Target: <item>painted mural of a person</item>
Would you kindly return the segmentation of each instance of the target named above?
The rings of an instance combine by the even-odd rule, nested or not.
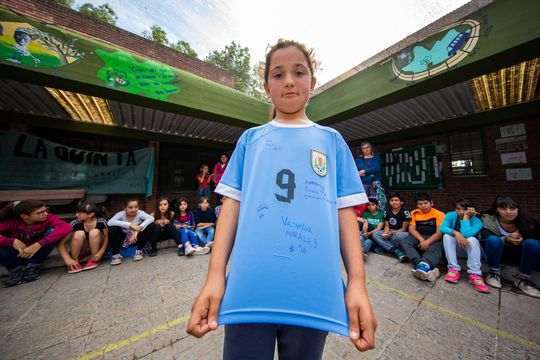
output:
[[[7,59],[13,62],[20,63],[23,56],[30,56],[34,61],[35,66],[41,61],[32,55],[28,49],[28,45],[33,41],[31,34],[28,28],[22,27],[18,27],[15,31],[13,36],[16,43],[12,46],[15,48],[15,52],[13,54],[11,59]]]

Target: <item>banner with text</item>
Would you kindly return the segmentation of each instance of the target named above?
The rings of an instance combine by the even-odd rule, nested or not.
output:
[[[152,193],[152,185],[154,169],[154,148],[150,147],[126,152],[97,152],[69,147],[29,134],[11,131],[0,131],[0,187],[4,189],[31,189],[86,188],[89,194],[145,194],[148,198]]]

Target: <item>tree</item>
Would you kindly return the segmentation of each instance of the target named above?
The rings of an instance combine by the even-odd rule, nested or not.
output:
[[[72,8],[74,4],[75,0],[54,0],[57,4],[70,8]]]
[[[150,40],[152,40],[160,44],[164,45],[168,45],[169,41],[168,43],[167,35],[164,29],[159,26],[155,24],[151,26],[150,31],[150,32],[147,31],[143,31],[141,35],[146,38]]]
[[[263,87],[264,73],[264,62],[260,62],[254,66],[251,70],[250,79],[248,85],[248,89],[247,93],[252,96],[260,100],[267,101],[268,103],[268,99],[265,91]]]
[[[248,93],[249,86],[251,78],[250,55],[248,47],[242,47],[233,41],[228,45],[226,46],[224,50],[220,51],[215,50],[208,55],[205,59],[206,62],[213,64],[222,69],[232,73],[235,79],[235,88],[241,92]]]
[[[116,15],[115,11],[106,3],[96,7],[90,3],[85,3],[79,7],[79,12],[92,17],[97,20],[105,22],[111,25],[116,25],[116,21],[118,17]]]
[[[183,40],[179,40],[176,44],[170,44],[170,47],[175,50],[185,54],[193,57],[197,57],[198,56],[197,52],[193,49],[191,47],[189,43]]]

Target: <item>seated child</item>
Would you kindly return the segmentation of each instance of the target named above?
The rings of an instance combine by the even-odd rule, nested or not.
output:
[[[133,258],[135,262],[143,259],[143,250],[147,242],[151,239],[153,224],[155,219],[151,215],[140,209],[140,202],[136,199],[130,199],[124,202],[124,210],[117,213],[108,221],[109,231],[109,241],[112,254],[111,265],[118,265],[122,263],[122,256],[120,252],[122,246],[128,247],[131,245],[136,245],[137,249]]]
[[[448,264],[448,271],[444,279],[448,282],[456,284],[459,282],[461,267],[458,263],[457,256],[467,256],[467,265],[470,282],[477,291],[485,293],[489,293],[489,289],[482,278],[481,263],[481,251],[480,244],[477,237],[483,226],[482,221],[476,216],[476,211],[471,202],[464,198],[458,198],[454,203],[455,211],[447,213],[440,228],[440,232],[443,233],[443,241],[446,257]]]
[[[151,248],[148,254],[151,257],[156,256],[158,252],[157,243],[160,240],[164,240],[173,239],[178,247],[179,254],[184,251],[179,235],[173,223],[175,213],[171,208],[171,201],[166,197],[162,197],[157,202],[157,206],[154,212],[149,214],[155,218],[151,242]]]
[[[207,254],[211,249],[207,247],[200,247],[194,230],[195,224],[193,213],[190,211],[188,202],[186,198],[180,198],[178,202],[179,211],[178,216],[174,219],[173,223],[179,234],[184,248],[179,248],[178,256],[181,256],[185,254],[186,256]]]
[[[378,209],[378,199],[369,197],[367,205],[367,210],[362,214],[362,218],[366,221],[363,222],[361,234],[362,234],[362,247],[364,254],[368,255],[367,254],[373,245],[373,241],[371,238],[373,233],[382,229],[384,224],[383,216],[383,212]]]
[[[222,196],[220,200],[220,205],[216,206],[215,211],[216,219],[218,219],[220,214],[223,202],[227,199],[227,196]]]
[[[398,246],[400,241],[409,236],[408,228],[411,217],[410,212],[403,209],[403,201],[400,194],[397,192],[390,192],[388,195],[388,200],[390,207],[384,214],[384,229],[377,231],[372,234],[372,237],[377,246],[374,251],[379,252],[393,252],[397,257],[399,262],[407,261],[407,256]]]
[[[108,231],[107,222],[104,216],[105,208],[101,206],[87,203],[82,203],[77,207],[76,219],[69,224],[73,227],[73,232],[70,243],[70,251],[67,250],[67,241],[70,237],[64,237],[56,247],[67,266],[67,272],[71,274],[93,269],[97,267],[108,246]],[[89,252],[91,257],[83,267],[79,261],[85,258]]]
[[[54,248],[57,242],[71,233],[72,228],[69,224],[49,212],[44,202],[37,200],[26,200],[9,203],[0,212],[0,264],[9,271],[9,278],[3,284],[7,287],[14,286],[39,279],[39,269],[40,265]]]
[[[440,272],[437,267],[441,259],[443,250],[442,235],[439,228],[443,221],[445,214],[442,212],[433,208],[433,202],[431,196],[425,192],[416,193],[416,203],[418,208],[411,212],[411,220],[409,226],[409,236],[400,242],[400,245],[415,268],[412,269],[414,276],[422,280],[434,281],[440,276]]]
[[[216,221],[216,216],[214,212],[210,209],[209,199],[203,196],[199,200],[199,208],[193,212],[195,224],[195,232],[197,236],[199,242],[206,247],[211,248],[213,243],[214,233],[214,229]]]

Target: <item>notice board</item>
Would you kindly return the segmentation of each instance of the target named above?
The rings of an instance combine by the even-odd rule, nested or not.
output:
[[[379,153],[382,165],[381,170],[383,182],[387,188],[394,189],[408,189],[412,188],[441,189],[444,187],[442,162],[437,152],[437,145],[431,143],[406,147],[401,147],[383,151]]]

